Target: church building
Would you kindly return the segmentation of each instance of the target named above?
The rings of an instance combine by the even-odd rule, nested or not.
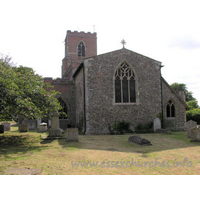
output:
[[[145,124],[149,122],[153,122],[158,115],[162,115],[165,122],[165,126],[178,129],[184,129],[186,120],[186,110],[187,106],[185,102],[184,92],[176,93],[161,75],[162,63],[158,61],[125,48],[103,54],[97,55],[97,33],[73,32],[67,31],[65,42],[65,56],[62,62],[62,78],[54,80],[51,78],[44,78],[44,82],[48,82],[52,84],[55,90],[62,93],[57,97],[62,106],[63,111],[67,113],[68,117],[60,116],[60,126],[64,129],[68,127],[78,127],[85,134],[109,134],[108,128],[114,124],[116,120],[124,120],[130,123],[130,128],[133,130],[140,123]]]

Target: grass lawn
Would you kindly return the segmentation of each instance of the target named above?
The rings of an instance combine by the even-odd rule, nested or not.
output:
[[[191,142],[186,136],[186,132],[175,132],[171,134],[140,134],[140,136],[150,140],[153,145],[151,146],[141,146],[128,142],[129,135],[105,135],[95,136],[79,135],[79,142],[67,142],[63,139],[57,140],[42,140],[48,135],[45,133],[39,133],[32,131],[25,133],[19,133],[16,125],[12,125],[11,131],[7,131],[3,134],[0,134],[0,174],[39,174],[43,175],[54,174],[62,175],[75,174],[111,174],[116,175],[120,174],[124,175],[135,174],[200,174],[200,143],[196,142]],[[179,165],[182,164],[185,158],[184,167]],[[96,164],[96,166],[90,166],[90,164]]]

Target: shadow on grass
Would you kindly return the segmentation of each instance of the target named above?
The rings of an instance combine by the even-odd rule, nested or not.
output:
[[[139,134],[142,138],[146,138],[148,140],[152,143],[152,146],[141,146],[134,143],[128,142],[128,138],[133,135],[137,135],[135,134],[117,135],[79,135],[79,142],[67,142],[64,140],[59,140],[59,144],[64,148],[69,147],[74,147],[78,149],[101,150],[109,151],[122,152],[146,153],[155,152],[166,150],[175,149],[185,148],[199,146],[200,148],[200,142],[190,142],[190,139],[186,137],[186,132],[174,132],[171,134],[158,133],[146,134]]]
[[[41,139],[40,135],[37,135],[37,133],[27,132],[29,133],[19,133],[17,129],[16,131],[16,126],[15,124],[13,129],[12,127],[12,131],[6,132],[3,133],[5,134],[0,135],[0,155],[7,159],[17,159],[16,154],[22,154],[20,155],[26,154],[32,152],[38,152],[42,150],[46,149],[46,145],[44,146],[40,145]]]

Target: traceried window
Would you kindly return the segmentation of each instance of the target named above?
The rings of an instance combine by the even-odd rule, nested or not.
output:
[[[166,109],[167,118],[174,117],[175,117],[175,107],[172,101],[170,100],[169,99]]]
[[[123,62],[117,69],[115,73],[115,102],[118,103],[134,103],[136,102],[135,87],[135,78],[133,70],[130,67],[126,62]]]
[[[78,57],[85,57],[85,46],[83,42],[84,41],[80,41],[78,44]]]
[[[61,106],[62,106],[61,110],[58,111],[60,112],[59,119],[67,119],[67,106],[65,102],[60,98],[58,98],[58,100]]]

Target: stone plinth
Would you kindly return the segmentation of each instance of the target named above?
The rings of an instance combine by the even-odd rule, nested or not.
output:
[[[43,123],[39,124],[39,132],[42,133],[47,131],[47,123]]]
[[[154,121],[154,132],[156,132],[156,130],[161,129],[161,122],[159,118],[155,118]]]
[[[78,141],[78,128],[68,128],[70,129],[66,129],[66,141]]]
[[[187,137],[190,138],[191,136],[191,130],[192,128],[197,127],[197,122],[191,120],[186,123]]]
[[[19,127],[19,131],[22,132],[28,132],[28,125],[26,124],[20,124]]]
[[[6,122],[5,122],[0,125],[4,125],[4,131],[10,131],[10,123]]]
[[[51,117],[51,127],[48,132],[49,132],[49,137],[61,137],[62,135],[62,129],[59,128],[59,115],[56,113],[54,113]]]

